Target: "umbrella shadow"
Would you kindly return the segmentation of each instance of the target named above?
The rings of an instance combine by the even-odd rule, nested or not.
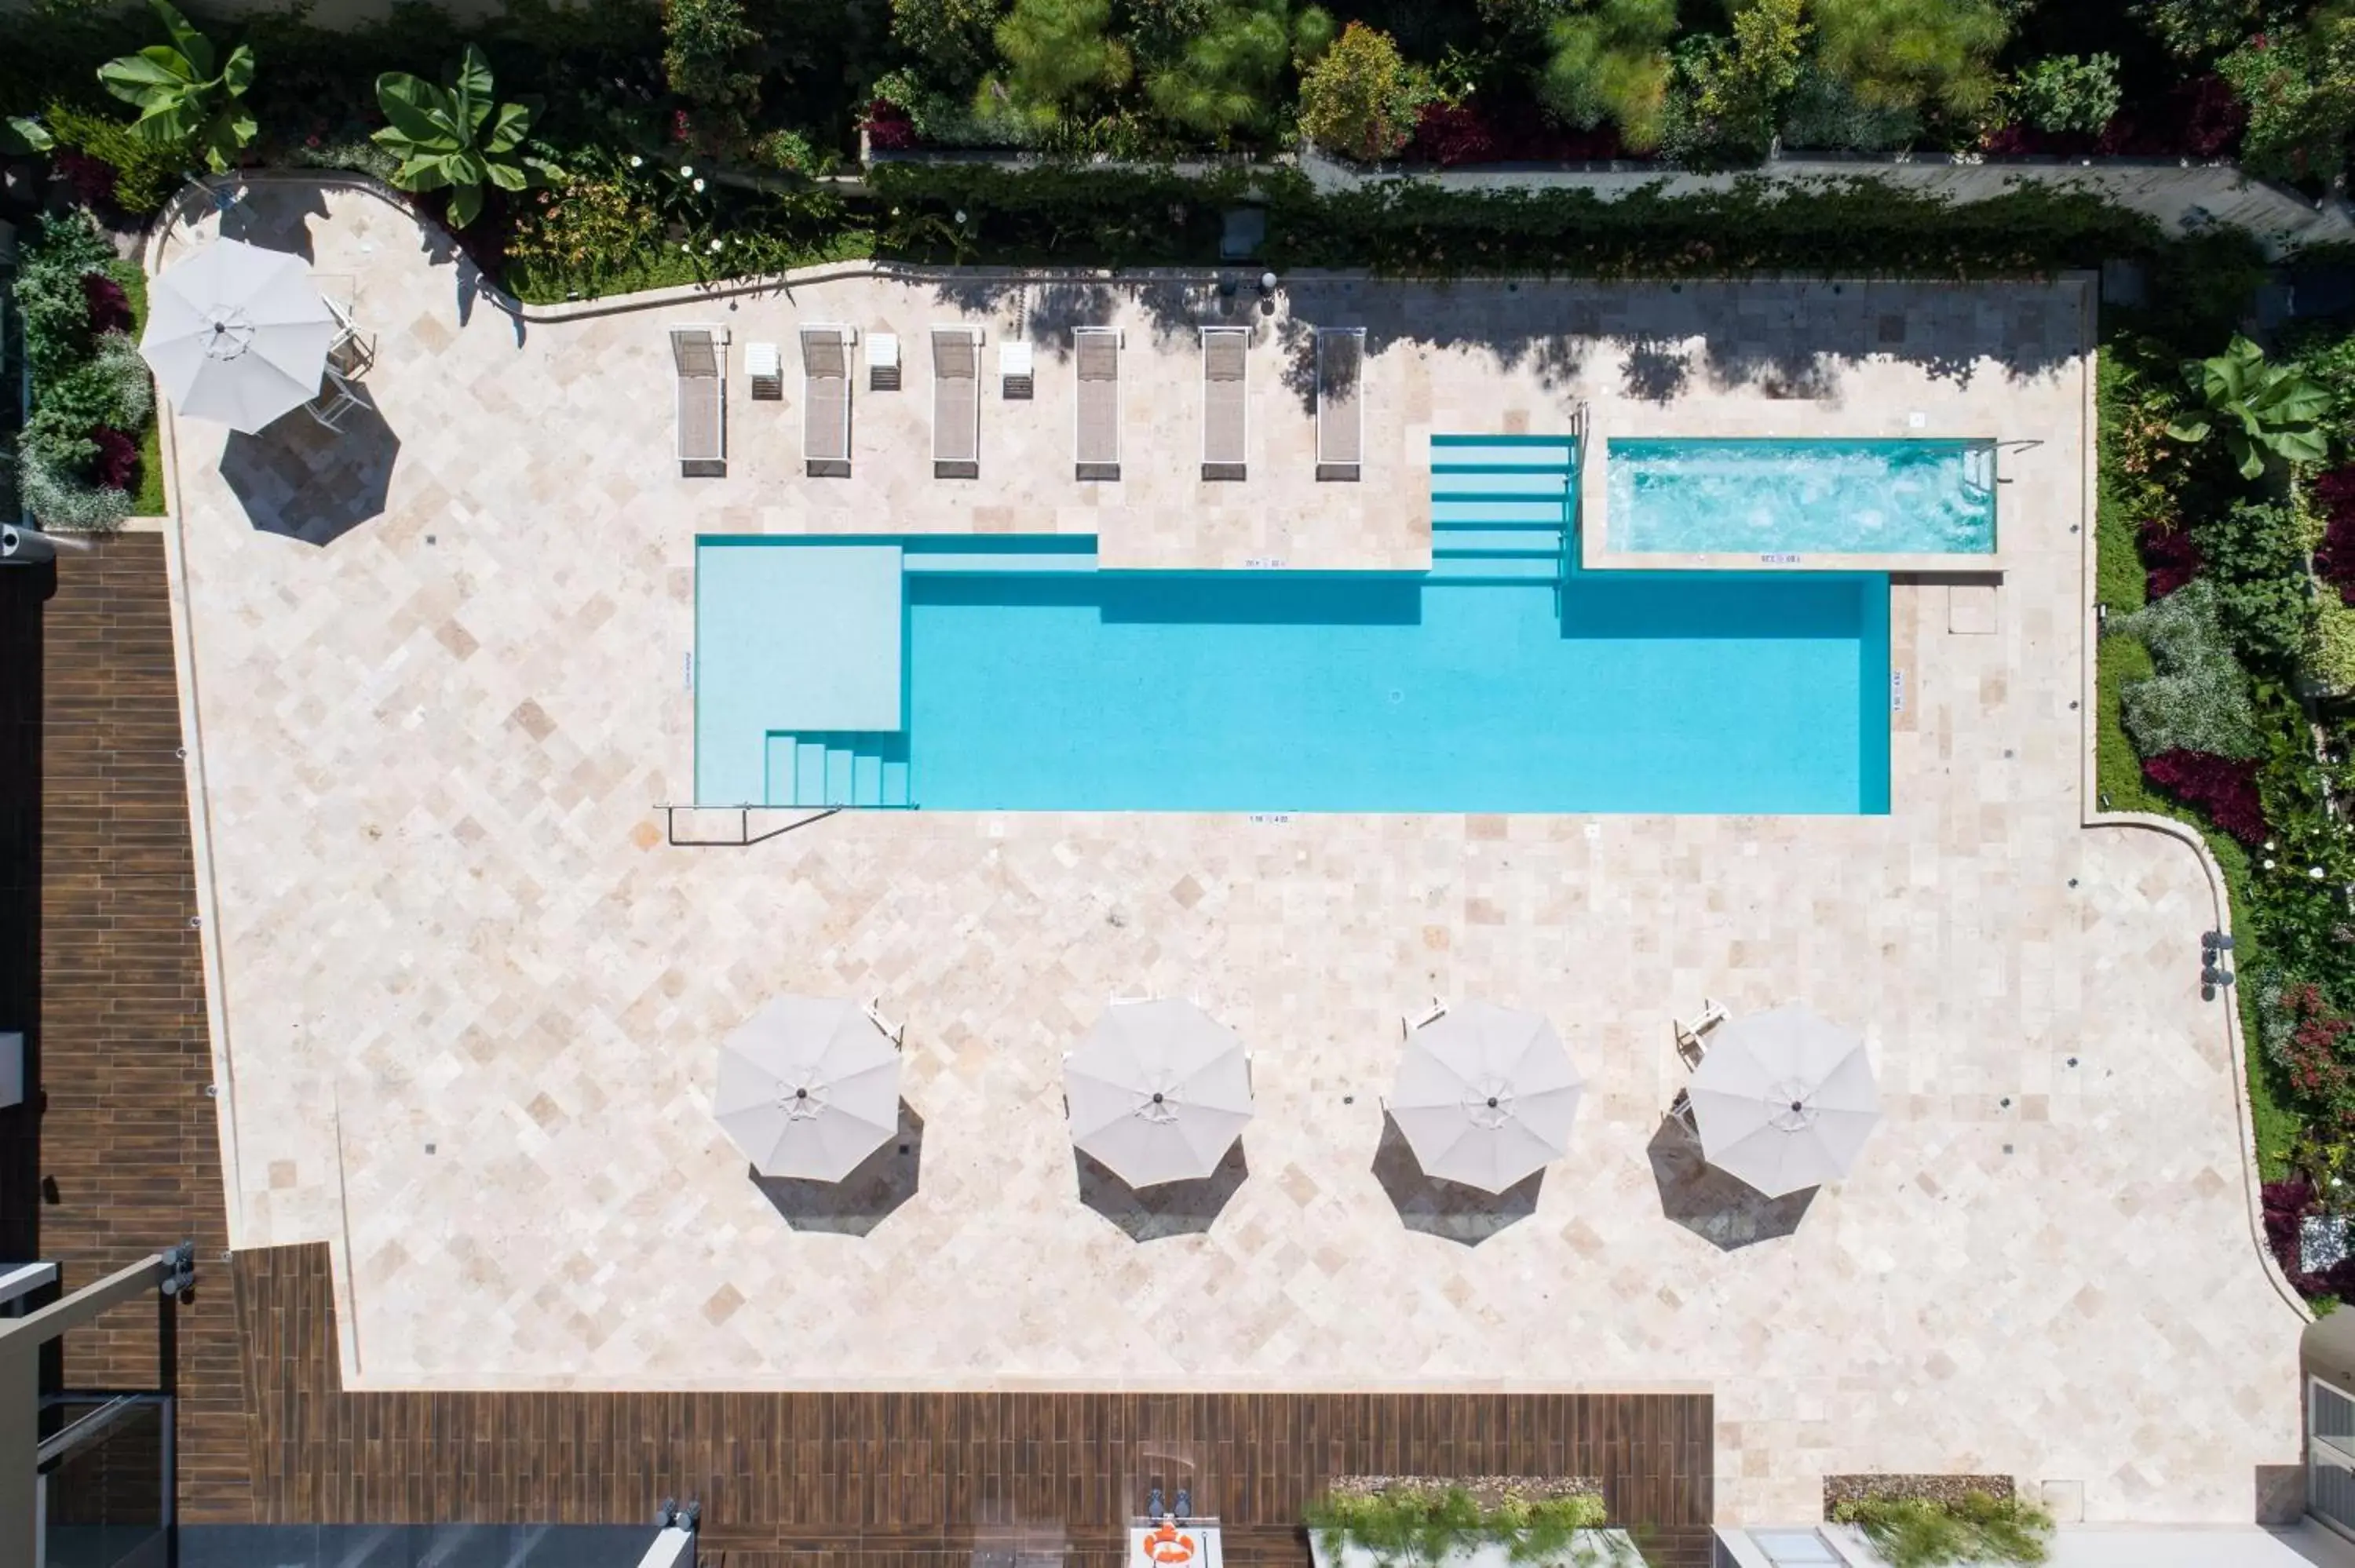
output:
[[[751,1181],[792,1230],[864,1237],[916,1195],[919,1187],[924,1120],[903,1097],[899,1103],[896,1136],[881,1144],[838,1182],[761,1175],[756,1169],[750,1171]]]
[[[1707,1162],[1698,1138],[1673,1116],[1667,1116],[1646,1147],[1665,1216],[1727,1253],[1795,1233],[1820,1188],[1810,1187],[1774,1199]]]
[[[322,548],[387,510],[390,475],[402,444],[364,391],[357,406],[345,412],[340,431],[328,429],[299,409],[279,418],[254,435],[232,431],[219,459],[218,471],[256,531],[282,535]]]
[[[1207,1232],[1250,1173],[1241,1139],[1237,1139],[1210,1176],[1198,1180],[1162,1183],[1141,1189],[1133,1187],[1096,1158],[1074,1148],[1074,1161],[1080,1201],[1139,1242]]]
[[[1385,1109],[1382,1133],[1371,1168],[1406,1228],[1474,1247],[1535,1212],[1545,1173],[1540,1170],[1495,1195],[1472,1186],[1428,1175],[1393,1117]]]

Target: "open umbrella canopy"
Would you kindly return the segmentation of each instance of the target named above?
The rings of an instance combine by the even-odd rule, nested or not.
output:
[[[858,1004],[846,1000],[788,996],[773,999],[728,1037],[720,1050],[713,1111],[721,1126],[762,1176],[838,1181],[898,1131],[900,1056],[896,1044]]]
[[[1407,1041],[1389,1108],[1427,1175],[1500,1193],[1566,1152],[1572,1123],[1582,1094],[1582,1081],[1550,1024],[1540,1015],[1476,1001],[1461,1004],[1412,1031]]]
[[[1247,1058],[1237,1035],[1188,1001],[1171,999],[1113,1003],[1081,1047],[1065,1060],[1065,1087],[1074,1143],[1134,1188],[1213,1175],[1253,1112]]]
[[[150,287],[149,316],[139,347],[165,395],[182,415],[226,423],[238,431],[251,433],[319,394],[327,352],[340,327],[299,257],[224,238],[155,277]]]
[[[1881,1114],[1877,1088],[1862,1037],[1793,1004],[1730,1022],[1717,1029],[1688,1089],[1705,1159],[1771,1198],[1840,1178],[1849,1171]]]

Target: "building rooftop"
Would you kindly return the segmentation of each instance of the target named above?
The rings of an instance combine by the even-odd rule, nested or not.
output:
[[[255,438],[173,420],[180,628],[234,1245],[331,1245],[346,1386],[357,1389],[1714,1390],[1721,1519],[1812,1519],[1826,1472],[1969,1469],[2083,1482],[2088,1519],[2247,1520],[2253,1468],[2296,1453],[2296,1311],[2260,1262],[2226,1011],[2199,999],[2196,937],[2216,916],[2196,852],[2162,831],[2085,824],[2091,301],[2088,285],[1288,283],[1252,352],[1252,475],[1238,485],[1197,480],[1198,323],[1223,321],[1210,279],[1136,285],[845,275],[779,290],[522,321],[496,307],[399,207],[336,185],[260,185],[230,225],[346,276],[377,349],[368,414],[335,437],[294,416]],[[2001,588],[1902,577],[1891,585],[1891,814],[1815,818],[845,813],[748,850],[670,849],[655,803],[692,799],[693,543],[699,533],[1094,532],[1106,565],[1405,569],[1428,562],[1430,433],[1567,431],[1582,405],[1618,431],[1968,436],[2006,441]],[[1886,1113],[1855,1174],[1805,1203],[1767,1204],[1698,1170],[1661,1130],[1681,1069],[1670,1025],[1708,996],[1740,1012],[1799,1001],[1871,1042]],[[1252,1047],[1259,1108],[1215,1210],[1136,1203],[1075,1163],[1061,1120],[1060,1063],[1113,994],[1193,996]],[[837,1194],[763,1191],[709,1115],[715,1051],[727,1031],[781,991],[876,997],[907,1026],[906,1146]],[[1589,1081],[1570,1154],[1500,1205],[1472,1205],[1423,1181],[1382,1121],[1401,1014],[1438,993],[1543,1011]],[[920,334],[957,321],[1037,345],[1037,399],[983,402],[980,480],[932,478]],[[727,477],[677,476],[666,328],[709,322],[787,348],[787,399],[753,403],[732,360]],[[901,392],[855,391],[851,479],[802,472],[794,328],[816,320],[898,332],[916,355]],[[1347,315],[1369,328],[1365,480],[1316,485],[1293,323]],[[1134,369],[1119,493],[1072,481],[1067,326],[1123,324]]]

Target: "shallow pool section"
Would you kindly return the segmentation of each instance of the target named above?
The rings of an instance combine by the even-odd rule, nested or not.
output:
[[[1575,573],[1563,577],[1100,572],[1085,540],[1026,550],[1023,541],[891,541],[901,547],[902,720],[897,729],[845,730],[806,682],[773,667],[800,645],[838,662],[834,630],[805,640],[779,628],[768,583],[835,548],[873,548],[877,541],[707,539],[698,543],[698,800],[705,804],[858,805],[951,810],[1289,812],[1582,812],[1859,813],[1888,810],[1889,668],[1886,577],[1875,574]],[[828,716],[815,726],[795,717],[797,702]],[[812,595],[788,598],[817,615]]]
[[[1608,554],[1775,556],[1991,556],[1997,542],[1994,451],[1992,442],[1937,440],[1614,439],[1605,450]]]

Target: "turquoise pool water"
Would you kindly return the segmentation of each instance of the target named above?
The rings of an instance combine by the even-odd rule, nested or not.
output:
[[[908,603],[908,769],[914,802],[928,809],[1426,812],[1852,812],[1886,810],[1888,705],[1885,578],[1858,577],[1601,582],[1588,573],[1556,593],[1545,584],[1436,584],[1413,580],[1089,574],[1068,577],[911,576]]]
[[[1611,440],[1607,443],[1608,548],[1614,553],[1712,553],[1762,555],[1989,554],[1997,543],[1993,449],[1988,442],[1937,440]]]
[[[1092,537],[702,538],[697,546],[696,798],[704,804],[855,805],[953,810],[1290,812],[1545,812],[1870,813],[1888,810],[1890,704],[1887,577],[1874,573],[1582,572],[1568,545],[1576,454],[1567,438],[1437,438],[1433,443],[1433,563],[1428,574],[1100,571]]]

